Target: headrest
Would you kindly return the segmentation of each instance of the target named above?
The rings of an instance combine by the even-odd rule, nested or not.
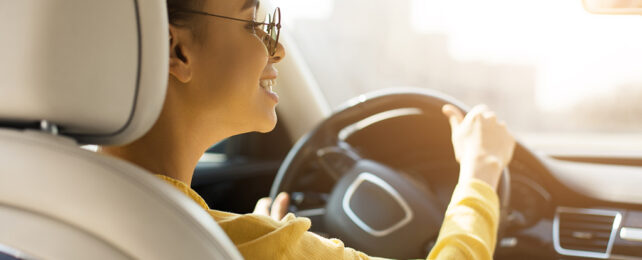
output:
[[[116,1],[94,0],[30,0],[26,1],[0,1],[0,32],[2,36],[0,50],[0,127],[8,126],[25,128],[39,124],[44,120],[57,126],[60,134],[70,136],[82,143],[105,144],[124,144],[139,138],[154,124],[161,110],[165,96],[168,73],[168,21],[165,1],[151,0],[124,0]]]

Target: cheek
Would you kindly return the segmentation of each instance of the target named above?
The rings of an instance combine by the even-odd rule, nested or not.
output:
[[[227,37],[223,39],[213,39],[208,43],[205,51],[206,55],[202,55],[203,64],[199,66],[199,74],[203,75],[204,85],[215,85],[215,88],[225,92],[232,91],[248,90],[250,85],[257,86],[260,76],[268,61],[267,52],[262,42],[256,37],[243,28],[237,28],[233,27],[234,30],[221,31],[216,35],[226,35]]]
[[[267,52],[262,42],[255,36],[249,33],[245,32],[245,34],[239,35],[239,37],[236,44],[229,46],[229,59],[231,60],[228,64],[228,75],[232,77],[234,89],[244,95],[246,99],[259,93],[259,81],[264,69],[268,62]],[[247,101],[252,102],[252,100]]]
[[[226,55],[226,62],[229,72],[236,77],[243,80],[237,81],[240,82],[254,80],[258,81],[264,68],[268,62],[267,52],[262,42],[254,35],[244,30],[239,29],[232,33],[228,34],[230,37],[225,47],[221,49]]]
[[[243,75],[249,79],[256,81],[258,81],[263,71],[267,64],[268,60],[267,50],[265,48],[262,42],[254,35],[247,33],[242,41],[244,44],[239,44],[238,52],[239,64],[242,64],[240,69],[243,71]]]
[[[198,71],[198,80],[199,90],[194,98],[199,99],[204,109],[215,114],[209,114],[218,118],[223,117],[231,124],[245,124],[249,122],[264,121],[267,106],[264,94],[259,86],[260,77],[268,62],[268,54],[262,42],[254,35],[241,28],[233,28],[237,30],[222,31],[215,35],[228,35],[223,39],[213,39],[203,44],[202,55],[198,54],[198,62],[195,66]]]

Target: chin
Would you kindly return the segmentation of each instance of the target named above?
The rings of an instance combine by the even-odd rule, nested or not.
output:
[[[277,116],[275,111],[273,109],[272,113],[262,120],[261,121],[256,130],[258,132],[262,133],[266,133],[270,132],[275,128],[277,121]]]
[[[276,124],[277,123],[273,123],[275,124],[267,125],[258,129],[257,132],[263,133],[267,133],[272,131],[275,128]]]

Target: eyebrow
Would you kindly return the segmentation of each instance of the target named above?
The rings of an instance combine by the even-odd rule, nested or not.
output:
[[[248,9],[249,8],[258,7],[259,5],[259,0],[246,0],[245,4],[243,5],[241,9],[244,10]]]

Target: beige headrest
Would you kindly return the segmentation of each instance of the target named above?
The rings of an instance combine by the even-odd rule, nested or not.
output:
[[[71,136],[83,143],[108,144],[123,144],[141,137],[155,122],[163,105],[167,83],[168,51],[168,26],[165,0],[22,0],[18,1],[0,1],[0,81],[0,126],[24,127],[38,125],[43,119],[58,126],[60,134]]]

